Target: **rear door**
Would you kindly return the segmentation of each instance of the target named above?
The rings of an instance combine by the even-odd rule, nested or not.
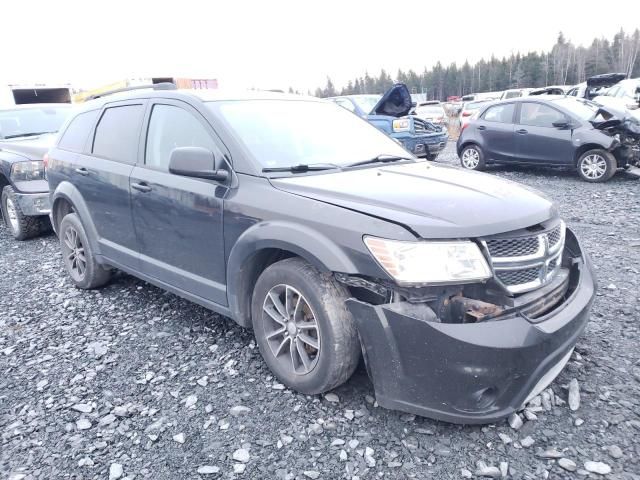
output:
[[[480,139],[481,146],[485,151],[489,159],[497,161],[512,161],[516,155],[516,147],[514,135],[514,129],[515,103],[503,103],[489,107],[482,116],[475,121],[475,127]]]
[[[573,160],[572,130],[568,128],[559,128],[554,126],[553,122],[569,122],[570,120],[564,113],[546,103],[530,102],[521,102],[519,111],[517,124],[515,128],[515,136],[517,152],[517,161],[524,163],[534,163],[558,165],[564,165],[571,164]]]
[[[72,172],[72,183],[77,187],[85,201],[94,224],[102,253],[115,262],[137,269],[137,241],[133,227],[129,189],[129,177],[138,154],[139,140],[146,104],[146,100],[131,100],[123,102],[108,103],[99,114],[98,122],[90,137],[87,154],[78,154]]]
[[[162,99],[156,99],[152,103],[145,125],[146,139],[139,163],[133,170],[130,182],[132,198],[132,210],[139,248],[142,272],[174,287],[221,305],[227,305],[226,292],[226,267],[223,238],[223,199],[227,192],[227,187],[214,181],[180,176],[169,173],[169,162],[171,151],[178,147],[195,146],[210,149],[218,159],[223,153],[221,145],[207,121],[196,109],[182,101]]]

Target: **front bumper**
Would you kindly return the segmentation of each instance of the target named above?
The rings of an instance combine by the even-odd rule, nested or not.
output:
[[[444,133],[429,134],[423,135],[416,134],[392,135],[399,140],[406,149],[418,156],[422,156],[428,154],[437,154],[445,148],[448,140],[448,135],[445,131]]]
[[[432,322],[411,317],[393,309],[392,304],[376,306],[353,299],[348,300],[347,304],[357,324],[368,369],[373,382],[377,400],[381,406],[455,423],[469,424],[490,423],[505,417],[521,408],[530,397],[546,387],[558,374],[567,362],[579,336],[585,328],[595,293],[596,285],[590,261],[581,251],[576,267],[578,271],[577,282],[569,297],[543,317],[530,320],[520,313],[508,319],[462,324]]]
[[[31,194],[15,193],[16,200],[20,209],[24,215],[31,216],[48,215],[51,211],[51,207],[49,193],[37,193]]]

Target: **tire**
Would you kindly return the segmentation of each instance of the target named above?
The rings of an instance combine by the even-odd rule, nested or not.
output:
[[[439,154],[427,154],[426,157],[427,160],[430,161],[435,161],[437,159],[438,155]]]
[[[7,228],[16,240],[25,240],[36,236],[44,232],[49,225],[48,218],[41,216],[28,216],[23,214],[18,203],[14,189],[10,186],[5,186],[2,192],[0,199],[3,219]]]
[[[328,391],[347,381],[357,367],[361,352],[357,330],[350,313],[344,303],[350,296],[345,287],[337,282],[331,275],[322,273],[300,258],[289,258],[270,265],[260,276],[256,283],[252,298],[252,322],[257,343],[264,360],[277,378],[288,387],[305,394],[316,394]],[[285,315],[279,313],[274,298],[279,299],[281,311],[293,313],[288,322],[284,321]],[[287,296],[290,300],[288,309],[283,301]],[[303,361],[303,353],[308,361]]]
[[[88,241],[86,233],[78,216],[76,213],[69,213],[61,221],[58,233],[60,243],[65,267],[73,282],[77,288],[84,289],[94,289],[102,286],[109,281],[111,274],[110,270],[97,263],[95,256]]]
[[[470,170],[481,171],[485,169],[486,165],[483,151],[477,144],[471,144],[464,147],[460,154],[460,161],[463,168]]]
[[[616,171],[617,167],[617,162],[614,156],[608,151],[601,149],[595,149],[584,152],[579,158],[576,165],[579,176],[585,181],[593,183],[605,182],[612,178]]]

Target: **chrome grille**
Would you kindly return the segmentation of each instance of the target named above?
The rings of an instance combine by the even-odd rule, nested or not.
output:
[[[490,255],[492,264],[496,279],[511,293],[521,293],[536,289],[551,280],[559,270],[564,246],[565,230],[565,224],[561,221],[558,225],[549,230],[534,234],[502,238],[493,238],[485,240],[484,243]]]

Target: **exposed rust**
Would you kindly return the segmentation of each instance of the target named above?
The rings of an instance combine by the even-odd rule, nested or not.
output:
[[[461,296],[455,296],[450,299],[451,303],[451,312],[455,315],[462,319],[463,322],[475,322],[483,320],[487,317],[492,317],[500,315],[504,311],[503,307],[490,303]]]

